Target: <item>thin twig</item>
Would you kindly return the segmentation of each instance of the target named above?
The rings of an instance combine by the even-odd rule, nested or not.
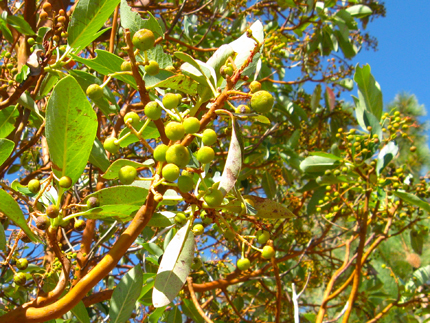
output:
[[[200,305],[198,301],[195,293],[193,287],[192,277],[188,276],[190,277],[187,277],[188,286],[192,300],[197,310],[204,320],[208,323],[215,323],[208,317],[207,317]]]

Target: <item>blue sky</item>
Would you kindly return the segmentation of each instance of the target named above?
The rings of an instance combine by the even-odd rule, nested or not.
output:
[[[368,50],[362,50],[353,61],[362,65],[368,63],[371,67],[373,75],[380,85],[383,93],[384,104],[392,101],[397,93],[404,91],[415,94],[420,104],[424,104],[430,115],[430,86],[428,79],[430,68],[430,20],[428,16],[430,9],[430,1],[426,0],[415,1],[391,0],[385,2],[387,13],[385,18],[379,18],[369,23],[366,30],[378,40],[378,51]],[[355,87],[351,94],[356,94],[357,90]],[[424,119],[429,120],[429,115]]]

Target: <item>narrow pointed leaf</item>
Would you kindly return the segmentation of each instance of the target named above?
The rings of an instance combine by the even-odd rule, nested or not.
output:
[[[13,141],[6,139],[0,139],[0,165],[2,165],[7,159],[11,154],[15,146],[15,144]]]
[[[383,99],[381,90],[379,85],[376,81],[371,73],[371,67],[367,64],[361,67],[357,64],[356,69],[354,76],[354,80],[358,85],[360,104],[365,106],[365,109],[370,112],[376,117],[378,121],[381,119],[383,108]]]
[[[103,173],[104,172],[109,168],[110,164],[110,163],[103,145],[97,137],[96,137],[93,144],[90,154],[89,158],[89,162],[100,169]]]
[[[8,136],[14,129],[15,128],[14,124],[15,120],[19,115],[16,104],[15,106],[10,106],[2,110],[0,110],[0,138],[4,138]]]
[[[88,312],[83,302],[81,300],[71,311],[81,323],[90,323],[90,318],[88,314]]]
[[[413,194],[400,190],[393,192],[395,196],[396,196],[401,199],[405,202],[414,206],[416,206],[424,210],[429,213],[430,213],[430,204],[426,201]]]
[[[5,253],[6,251],[6,238],[4,228],[2,224],[0,222],[0,250],[4,251]]]

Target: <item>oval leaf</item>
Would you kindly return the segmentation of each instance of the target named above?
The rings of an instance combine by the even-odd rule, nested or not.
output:
[[[84,204],[91,197],[97,197],[101,206],[107,205],[124,204],[142,205],[145,203],[147,194],[148,194],[148,189],[140,187],[134,186],[125,185],[123,186],[117,186],[106,188],[89,195],[84,199]]]
[[[413,194],[403,191],[399,190],[393,192],[394,195],[401,199],[405,202],[414,206],[416,206],[424,210],[429,213],[430,213],[430,204],[417,196]]]
[[[2,165],[8,158],[11,154],[15,146],[15,144],[13,141],[6,139],[0,139],[0,165]]]
[[[286,218],[294,217],[295,215],[284,205],[276,202],[270,199],[258,197],[253,195],[248,195],[243,197],[250,199],[254,202],[254,208],[256,212],[255,216],[261,218],[275,219]]]
[[[106,205],[90,209],[84,212],[80,213],[81,216],[90,219],[113,219],[125,222],[131,220],[132,216],[137,212],[140,206],[136,205],[122,204],[115,204],[113,205]]]
[[[382,172],[385,167],[392,161],[397,154],[399,149],[398,148],[397,144],[392,141],[382,148],[378,156],[377,161],[377,166],[376,171],[378,175]]]
[[[324,173],[325,170],[330,169],[336,168],[340,163],[339,161],[331,158],[318,156],[310,156],[303,160],[300,164],[300,169],[305,172],[308,173]]]

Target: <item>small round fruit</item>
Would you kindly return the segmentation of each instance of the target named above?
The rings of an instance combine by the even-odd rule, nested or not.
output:
[[[215,131],[212,129],[205,129],[203,132],[202,140],[204,145],[209,146],[210,146],[216,143],[217,139],[217,135]]]
[[[130,61],[124,61],[121,65],[120,69],[122,70],[120,71],[132,71],[132,65]]]
[[[235,109],[235,113],[240,114],[249,114],[251,112],[250,108],[246,105],[240,105],[236,108]]]
[[[161,144],[155,148],[153,155],[155,160],[161,162],[165,162],[166,160],[166,153],[169,148],[170,147],[164,144]]]
[[[261,230],[257,232],[256,235],[258,243],[262,244],[263,246],[270,238],[270,233],[264,230]]]
[[[262,256],[265,259],[271,259],[275,254],[275,249],[274,251],[273,247],[267,245],[263,247]]]
[[[6,52],[5,55],[5,57],[9,59],[10,57],[11,59],[11,55],[12,56],[10,52]]]
[[[189,117],[183,121],[183,125],[185,130],[185,133],[190,134],[192,134],[197,133],[200,129],[200,123],[198,119],[194,117]]]
[[[160,70],[159,65],[156,61],[152,60],[150,60],[148,65],[145,65],[145,72],[150,75],[153,76],[157,75],[158,74]]]
[[[66,176],[62,176],[59,180],[59,186],[63,188],[70,188],[71,184],[72,186],[72,181],[70,177]]]
[[[189,192],[189,191],[193,190],[194,186],[194,182],[192,178],[187,176],[180,176],[178,179],[178,186],[179,190],[183,193]]]
[[[410,152],[415,152],[417,149],[417,147],[415,146],[411,146],[410,148]]]
[[[47,2],[45,2],[42,7],[43,9],[44,10],[48,12],[52,10],[52,7],[51,3]]]
[[[163,97],[162,102],[165,108],[171,110],[177,108],[178,104],[179,106],[180,100],[176,93],[168,93]]]
[[[168,163],[172,163],[176,165],[181,168],[185,168],[188,163],[190,159],[190,155],[188,149],[185,147],[179,144],[174,144],[167,149],[166,154],[166,160]]]
[[[40,184],[39,180],[35,179],[31,179],[28,184],[28,188],[30,191],[31,192],[35,194],[39,192],[40,188]]]
[[[164,166],[162,170],[162,175],[167,181],[172,182],[176,180],[179,176],[180,170],[178,166],[174,164],[168,164]]]
[[[221,191],[217,189],[211,188],[208,193],[204,196],[204,200],[207,204],[207,205],[211,207],[215,207],[221,205],[221,204],[223,200],[223,195]]]
[[[195,258],[194,258],[192,263],[191,265],[191,269],[195,270],[199,270],[202,266],[202,262],[201,258],[197,257]]]
[[[94,207],[98,207],[100,206],[100,202],[98,198],[93,196],[88,199],[86,203],[89,209],[96,208]]]
[[[142,51],[145,51],[150,49],[154,47],[155,39],[155,37],[152,31],[147,29],[141,29],[138,31],[133,35],[132,42],[135,47]]]
[[[55,218],[58,217],[59,213],[59,208],[55,205],[49,205],[46,210],[46,215],[51,218]]]
[[[166,69],[164,70],[171,72],[171,73],[175,73],[176,71],[175,67],[173,66],[168,66],[164,68]]]
[[[103,145],[104,149],[109,152],[113,154],[118,152],[120,147],[121,146],[117,143],[116,142],[117,138],[113,137],[108,137],[105,141]]]
[[[29,38],[28,37],[27,42],[30,46],[32,46],[36,43],[35,42],[34,38]]]
[[[173,141],[177,141],[182,139],[183,138],[185,134],[185,130],[183,125],[181,123],[172,121],[167,124],[165,128],[165,131],[167,138]]]
[[[187,219],[185,214],[181,212],[179,212],[175,215],[174,219],[177,224],[183,224],[185,223]]]
[[[81,220],[76,220],[74,224],[74,226],[75,230],[79,231],[83,231],[84,230],[86,226],[86,222],[84,220],[80,219]]]
[[[92,84],[87,88],[86,93],[92,100],[97,100],[102,98],[103,94],[103,90],[101,86],[97,84]]]
[[[13,279],[15,283],[15,284],[20,285],[20,286],[25,285],[26,281],[26,277],[25,273],[19,272],[17,274],[16,272],[13,278]]]
[[[249,86],[251,93],[254,93],[261,90],[261,83],[257,81],[252,81]]]
[[[250,260],[247,258],[240,258],[237,262],[237,268],[242,271],[248,270],[250,268],[251,264]]]
[[[118,173],[118,177],[121,183],[125,185],[129,185],[129,184],[133,183],[133,182],[137,176],[137,171],[135,167],[128,165],[126,165],[121,168]]]
[[[49,227],[50,223],[49,218],[47,216],[41,215],[42,216],[38,216],[35,221],[36,227],[41,230],[45,230]]]
[[[208,164],[209,163],[214,159],[215,155],[214,151],[211,147],[205,146],[201,148],[200,148],[198,152],[197,153],[197,159],[200,163],[204,164]]]
[[[46,11],[42,11],[39,16],[40,20],[46,20],[48,17],[48,13]]]
[[[28,266],[28,260],[25,258],[21,258],[17,260],[16,261],[16,267],[21,270],[25,270]]]
[[[160,107],[156,101],[151,101],[147,103],[144,109],[145,114],[149,119],[154,120],[158,120],[161,116],[162,112],[162,108]]]
[[[182,172],[182,176],[191,177],[189,178],[194,178],[194,173],[187,170],[183,170]]]
[[[274,100],[273,96],[269,92],[262,90],[263,91],[258,91],[253,94],[251,98],[251,108],[255,111],[261,113],[265,113],[269,112],[272,108],[274,104]]]
[[[193,227],[192,231],[194,234],[195,236],[200,235],[204,232],[204,228],[202,224],[197,224]]]
[[[134,112],[128,112],[124,117],[124,121],[125,123],[129,122],[135,129],[139,124],[140,118],[138,114]]]

